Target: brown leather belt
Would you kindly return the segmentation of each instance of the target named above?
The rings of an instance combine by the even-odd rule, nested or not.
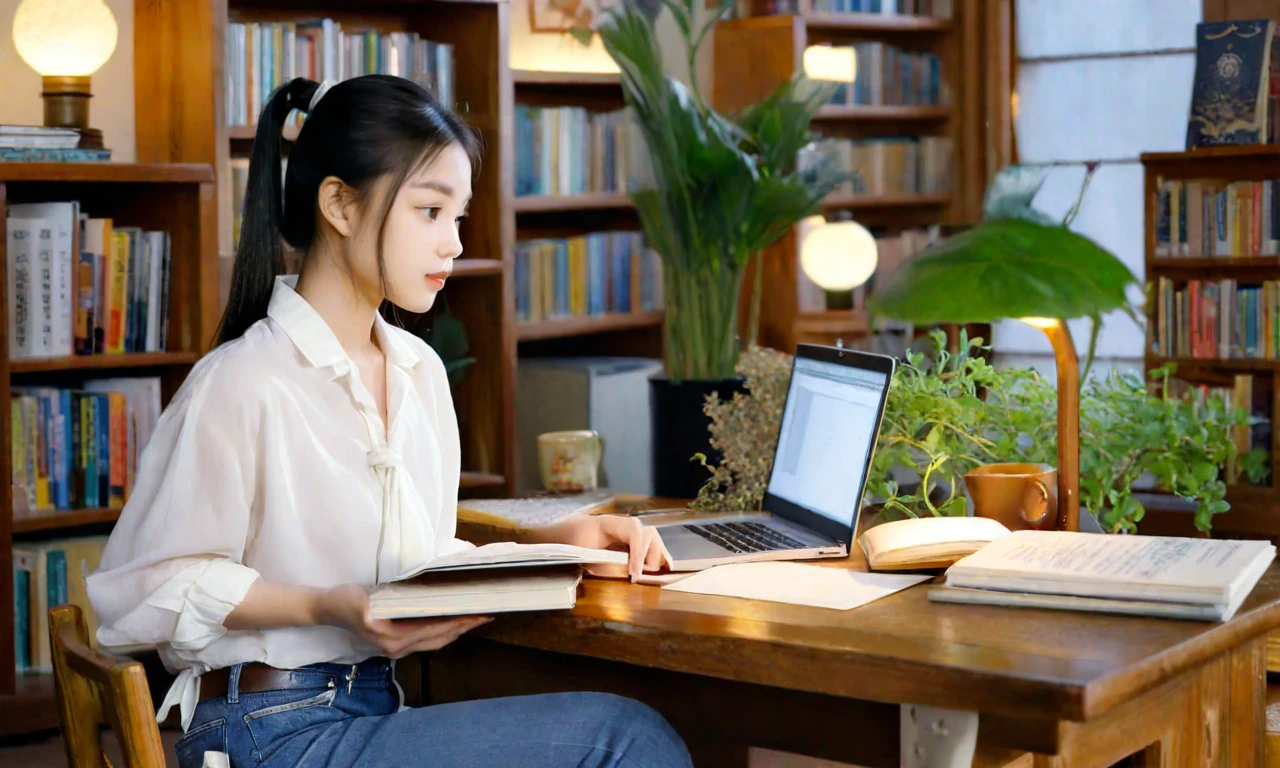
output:
[[[242,665],[237,689],[239,693],[252,693],[293,688],[298,687],[305,682],[314,684],[317,674],[327,674],[307,669],[296,670],[275,668],[263,663],[251,662]],[[200,677],[199,699],[202,700],[228,696],[231,667],[208,671]],[[353,666],[357,667],[356,676],[365,680],[375,676],[381,677],[385,674],[378,662],[385,664],[387,660],[369,660],[356,665],[344,665],[349,669]],[[347,678],[334,674],[334,682],[341,682]]]

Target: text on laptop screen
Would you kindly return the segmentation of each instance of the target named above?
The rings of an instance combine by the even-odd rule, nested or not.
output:
[[[887,374],[827,362],[796,358],[768,489],[769,493],[844,525],[851,526],[859,505],[867,456],[873,445],[880,401],[887,382]]]

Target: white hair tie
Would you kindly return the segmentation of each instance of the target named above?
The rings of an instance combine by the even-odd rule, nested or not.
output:
[[[312,112],[322,98],[334,84],[332,80],[324,79],[318,86],[310,101],[307,112]]]

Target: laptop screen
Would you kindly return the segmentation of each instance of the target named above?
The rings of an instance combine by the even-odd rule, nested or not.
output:
[[[795,360],[768,489],[770,496],[815,514],[836,525],[821,525],[829,531],[839,529],[843,534],[839,538],[848,540],[861,504],[869,453],[873,450],[890,373],[882,371],[797,356]]]

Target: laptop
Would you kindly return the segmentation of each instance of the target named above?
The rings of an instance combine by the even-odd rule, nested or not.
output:
[[[850,553],[895,364],[893,357],[833,347],[799,344],[795,355],[769,481],[759,512],[727,513],[699,521],[655,524],[672,558],[672,571],[696,571],[728,563],[846,557]]]

